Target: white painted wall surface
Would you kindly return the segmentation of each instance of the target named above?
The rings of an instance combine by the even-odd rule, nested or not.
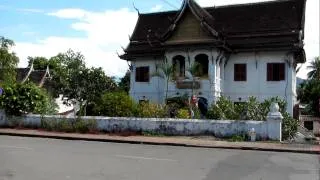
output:
[[[287,108],[287,112],[293,115],[293,108],[295,101],[296,97],[295,74],[295,69],[291,67],[285,62],[286,56],[286,52],[263,52],[259,53],[244,53],[233,55],[232,54],[225,68],[224,93],[223,91],[224,96],[229,97],[233,101],[239,101],[240,97],[241,101],[245,101],[251,96],[257,97],[259,101],[272,97],[278,96],[286,100],[288,104]],[[285,63],[285,81],[267,81],[267,63]],[[234,81],[234,64],[238,63],[243,63],[247,64],[247,81]]]
[[[267,98],[278,96],[286,100],[288,104],[286,111],[293,115],[293,107],[296,102],[296,84],[295,86],[296,76],[295,69],[284,61],[287,59],[292,60],[291,56],[287,56],[286,52],[269,52],[232,54],[225,67],[224,65],[227,59],[223,58],[217,61],[218,52],[214,49],[198,49],[200,50],[178,51],[170,51],[165,54],[168,62],[172,62],[172,58],[177,55],[181,55],[185,57],[186,61],[186,68],[187,70],[194,61],[195,56],[202,53],[209,56],[209,79],[201,79],[201,89],[197,90],[196,94],[202,93],[201,97],[207,98],[209,103],[211,103],[221,95],[228,97],[233,101],[238,102],[240,97],[242,101],[246,101],[249,96],[255,96],[261,101]],[[162,79],[158,77],[150,77],[150,82],[135,82],[135,68],[142,66],[150,66],[150,76],[155,70],[155,64],[164,61],[159,59],[144,58],[133,62],[133,70],[131,74],[131,83],[130,94],[136,101],[143,100],[143,98],[150,100],[153,102],[160,103],[164,102],[166,82]],[[285,81],[267,81],[267,63],[280,63],[278,62],[285,63]],[[234,63],[247,63],[247,81],[243,82],[238,82],[234,81]],[[179,96],[185,93],[191,94],[191,90],[181,89],[177,89],[174,82],[170,82],[169,85],[168,97]],[[188,60],[188,59],[190,59],[190,65]]]
[[[272,121],[270,125],[270,121],[227,120],[208,120],[186,119],[152,118],[117,117],[81,117],[82,120],[92,120],[96,121],[98,130],[102,131],[111,132],[134,131],[147,131],[169,135],[213,135],[217,137],[229,137],[233,135],[239,135],[246,134],[253,128],[254,128],[258,139],[267,140],[265,139],[281,140],[281,121]],[[20,120],[19,124],[25,127],[30,127],[37,128],[41,126],[41,120],[50,121],[59,121],[63,120],[74,121],[76,117],[52,116],[29,115],[24,117],[13,117],[15,121]],[[0,123],[0,127],[3,126],[5,127],[10,126],[10,120]]]
[[[4,111],[0,109],[0,127],[13,127],[18,124],[23,127],[40,128],[43,121],[53,121],[58,122],[62,120],[72,121],[73,122],[79,118],[83,120],[91,121],[94,120],[98,130],[110,132],[118,131],[116,132],[127,131],[148,131],[170,135],[213,135],[217,137],[228,137],[234,135],[247,134],[253,127],[258,138],[264,139],[281,140],[281,127],[283,118],[279,110],[279,106],[276,104],[272,104],[266,121],[235,120],[210,120],[188,119],[153,118],[118,117],[100,117],[96,116],[90,117],[89,116],[83,117],[69,117],[58,115],[49,116],[35,115],[32,114],[18,117],[6,117]]]
[[[130,96],[131,95],[135,101],[144,100],[148,100],[155,103],[161,103],[164,98],[165,81],[162,78],[153,76],[153,75],[156,71],[156,63],[160,62],[160,60],[152,59],[141,59],[132,63],[133,69],[131,73]],[[144,66],[149,66],[149,82],[136,82],[135,79],[136,68],[138,67],[142,67]]]
[[[0,109],[0,125],[6,124],[5,123],[6,119],[6,115],[4,110],[2,109]]]

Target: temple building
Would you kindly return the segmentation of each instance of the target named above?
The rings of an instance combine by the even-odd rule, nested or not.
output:
[[[304,47],[304,32],[306,0],[277,0],[264,2],[202,8],[193,0],[184,0],[181,7],[178,11],[174,11],[140,14],[133,33],[130,37],[130,43],[124,50],[124,54],[120,55],[121,59],[129,61],[131,66],[130,95],[137,101],[149,101],[159,103],[165,102],[165,97],[174,97],[186,94],[193,94],[206,99],[209,103],[213,103],[221,96],[225,96],[236,102],[246,102],[251,95],[261,101],[267,98],[278,96],[287,101],[287,110],[291,115],[296,101],[296,70],[297,64],[306,62]],[[165,63],[173,67],[174,72],[167,84],[166,78],[155,75]],[[189,71],[193,67],[197,67],[197,72]]]

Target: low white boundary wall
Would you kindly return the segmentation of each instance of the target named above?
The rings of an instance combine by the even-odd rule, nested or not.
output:
[[[248,133],[253,127],[255,130],[257,138],[276,140],[281,140],[281,128],[282,116],[278,111],[277,106],[272,108],[268,116],[267,121],[232,120],[208,120],[186,119],[153,118],[115,117],[81,117],[82,120],[93,120],[96,122],[98,130],[103,131],[110,132],[133,131],[146,131],[170,135],[213,135],[217,137],[227,137],[239,134]],[[52,121],[58,121],[63,120],[74,121],[75,118],[60,116],[52,116],[30,115],[19,117],[6,118],[4,114],[0,112],[0,126],[7,126],[11,121],[7,119],[18,120],[19,119],[24,126],[35,127],[41,127],[41,120]]]

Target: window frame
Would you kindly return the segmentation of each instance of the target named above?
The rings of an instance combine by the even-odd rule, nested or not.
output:
[[[267,63],[266,74],[267,77],[266,78],[268,82],[274,82],[285,81],[286,79],[286,68],[285,63],[279,62],[276,62],[272,63]]]
[[[186,60],[185,56],[181,55],[175,55],[172,59],[172,65],[174,69],[175,74],[174,75],[174,76],[181,77],[185,77],[186,65]]]
[[[247,64],[245,63],[235,63],[234,66],[234,81],[239,82],[246,82],[247,80]],[[242,67],[243,65],[244,69],[239,68]],[[240,67],[237,67],[238,66]],[[239,70],[240,69],[242,70]]]
[[[141,67],[136,67],[135,74],[135,82],[150,82],[150,67],[148,66],[139,66]],[[146,69],[146,71],[145,71],[141,69]]]
[[[209,57],[208,55],[204,53],[199,53],[201,54],[197,54],[194,58],[194,63],[198,63],[200,66],[196,69],[198,69],[197,76],[204,78],[208,78],[209,76]]]

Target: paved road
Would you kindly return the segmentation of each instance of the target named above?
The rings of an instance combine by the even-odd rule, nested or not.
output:
[[[79,141],[68,141],[48,139],[29,138],[0,136],[0,180],[101,180],[302,180],[320,180],[319,175],[320,171],[319,156],[302,154],[263,152],[216,149],[190,148],[181,147],[159,146],[106,143]]]

